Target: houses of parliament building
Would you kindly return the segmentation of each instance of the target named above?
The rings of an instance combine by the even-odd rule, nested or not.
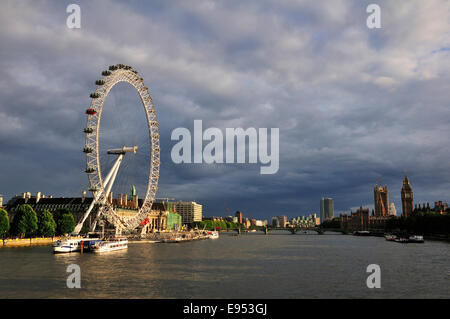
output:
[[[390,211],[389,199],[387,186],[382,187],[382,186],[375,185],[374,190],[374,209],[370,215],[370,213],[368,208],[361,207],[354,212],[351,212],[350,215],[346,215],[340,214],[340,221],[341,229],[345,229],[349,231],[378,230],[384,230],[385,222],[395,213]],[[402,216],[407,217],[411,215],[414,210],[413,195],[413,190],[406,175],[405,175],[401,191],[402,209]]]

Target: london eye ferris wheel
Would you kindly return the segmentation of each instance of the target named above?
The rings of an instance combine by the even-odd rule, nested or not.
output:
[[[85,137],[85,146],[83,151],[86,155],[86,172],[88,176],[90,185],[89,189],[93,194],[93,200],[83,217],[76,227],[74,233],[78,234],[87,218],[91,213],[95,205],[98,207],[94,221],[91,225],[91,231],[95,230],[98,219],[103,218],[120,230],[132,230],[137,228],[151,212],[152,205],[155,200],[158,187],[160,164],[160,140],[158,124],[156,113],[149,91],[139,73],[130,66],[119,64],[108,67],[110,68],[102,72],[103,78],[95,82],[97,89],[90,96],[92,100],[90,106],[86,111],[87,123],[84,129]],[[144,110],[146,126],[148,133],[142,134],[149,148],[143,149],[136,144],[130,145],[122,144],[106,150],[102,149],[102,141],[105,137],[101,133],[103,111],[108,111],[105,106],[105,101],[112,88],[121,82],[129,83],[137,92]],[[119,213],[116,208],[108,198],[111,194],[112,187],[117,179],[121,165],[127,156],[140,156],[149,162],[148,173],[144,173],[146,181],[144,188],[142,203],[136,207],[136,212],[131,216],[125,216]],[[107,173],[102,166],[101,156],[106,155],[114,160],[110,169]],[[125,112],[136,112],[137,108],[131,107]]]

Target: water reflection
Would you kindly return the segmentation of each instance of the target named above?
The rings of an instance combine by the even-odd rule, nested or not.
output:
[[[219,239],[178,244],[129,244],[129,249],[99,254],[89,253],[53,254],[50,247],[30,247],[26,249],[0,249],[0,293],[7,298],[225,298],[372,298],[427,297],[446,298],[450,297],[448,281],[449,277],[449,243],[429,242],[419,245],[402,245],[386,241],[382,238],[345,236],[340,234],[319,236],[314,234],[280,235],[276,234],[265,236],[256,233],[237,236],[223,233]],[[372,263],[380,264],[382,272],[382,289],[369,290],[365,283],[367,277],[366,266]],[[66,289],[67,266],[71,264],[77,264],[81,266],[82,289]]]

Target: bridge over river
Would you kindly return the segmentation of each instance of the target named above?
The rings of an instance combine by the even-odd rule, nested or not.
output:
[[[332,228],[312,227],[296,227],[280,228],[276,228],[268,227],[267,229],[267,233],[274,230],[282,230],[292,232],[290,233],[295,234],[298,232],[303,233],[307,231],[314,231],[318,233],[319,234],[323,234],[326,232],[336,232],[345,233],[347,232],[339,228]]]
[[[272,227],[268,227],[262,228],[262,227],[258,230],[265,232],[266,236],[267,235],[272,231],[288,231],[292,233],[292,234],[301,233],[305,233],[308,231],[314,231],[321,235],[325,233],[326,232],[337,232],[345,234],[349,233],[347,231],[339,228],[326,228],[315,226],[317,227],[290,227],[286,228]],[[240,233],[244,230],[238,229],[234,229],[239,233]]]

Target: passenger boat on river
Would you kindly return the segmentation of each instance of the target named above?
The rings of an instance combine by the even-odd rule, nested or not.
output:
[[[108,240],[97,243],[91,247],[91,250],[96,253],[115,251],[125,249],[129,248],[128,247],[128,239],[125,237],[115,237]]]

